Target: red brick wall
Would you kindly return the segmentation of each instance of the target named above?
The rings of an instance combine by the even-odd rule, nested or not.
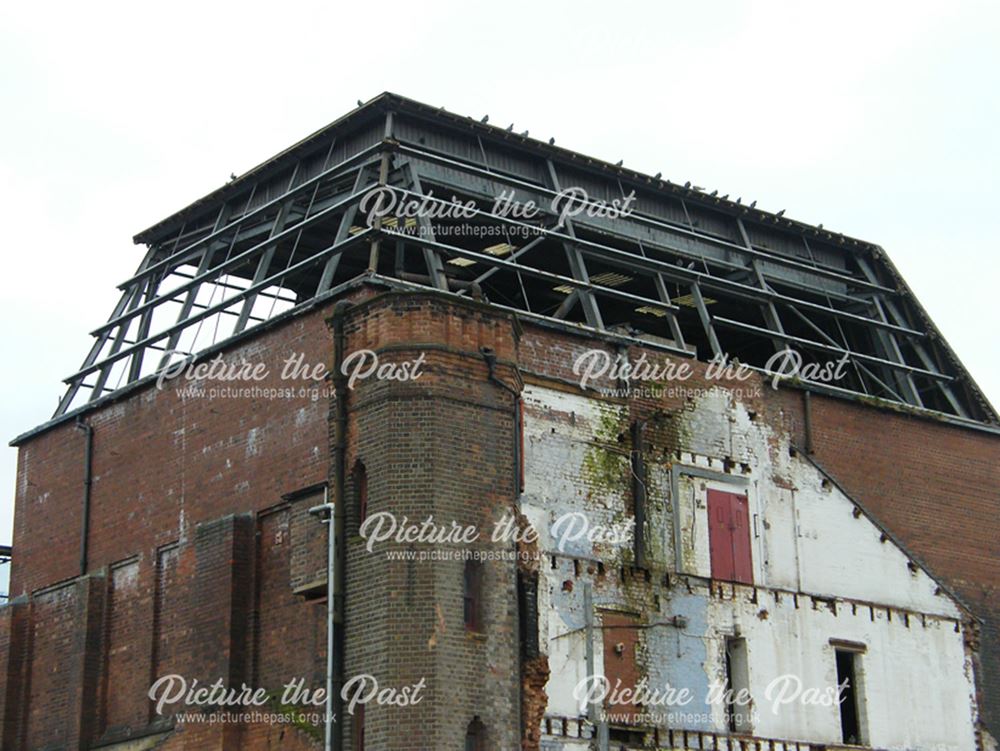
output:
[[[0,692],[28,708],[27,723],[5,710],[16,748],[34,748],[68,739],[111,741],[168,727],[144,694],[155,678],[172,672],[207,684],[220,677],[233,687],[244,681],[273,690],[294,676],[321,687],[325,657],[325,607],[292,594],[294,587],[317,574],[322,535],[304,507],[316,499],[282,502],[281,495],[329,478],[329,399],[181,399],[171,383],[163,392],[149,387],[86,415],[95,432],[89,569],[104,575],[77,580],[85,434],[69,423],[40,434],[22,446],[15,527],[18,552],[11,590],[30,598],[30,634],[5,652]],[[370,346],[386,361],[414,357],[429,348],[423,381],[412,383],[373,381],[350,393],[351,427],[348,466],[362,456],[369,469],[371,507],[400,511],[416,519],[430,513],[484,527],[510,509],[514,497],[512,396],[489,380],[479,347],[494,347],[501,361],[499,374],[516,387],[516,325],[481,305],[451,305],[433,297],[393,295],[351,312],[349,351]],[[444,747],[461,742],[468,720],[480,713],[492,744],[517,744],[517,663],[514,561],[485,564],[484,609],[491,628],[482,635],[466,635],[462,622],[462,561],[420,564],[420,570],[361,552],[347,619],[352,672],[375,673],[384,685],[402,686],[425,678],[429,686],[419,710],[394,717],[393,710],[374,706],[366,713],[371,742],[398,748]],[[276,387],[282,359],[304,351],[307,362],[329,362],[332,350],[326,309],[302,316],[227,351],[227,360],[267,361]],[[249,744],[316,745],[316,735],[295,728],[189,725],[174,731],[165,748],[244,748]],[[1,636],[9,642],[18,609],[3,610]],[[15,663],[19,648],[28,650],[27,673]],[[52,591],[31,595],[56,580],[69,582]]]
[[[190,385],[180,378],[159,391],[151,385],[85,416],[94,429],[89,570],[108,575],[73,583],[79,568],[85,437],[70,421],[28,440],[20,449],[14,537],[19,552],[12,571],[11,594],[30,595],[43,587],[69,580],[68,584],[35,596],[19,610],[31,615],[29,629],[14,647],[28,653],[28,668],[16,664],[16,654],[5,648],[0,670],[0,694],[12,697],[3,708],[5,748],[32,748],[78,738],[113,739],[144,730],[154,717],[146,693],[154,678],[171,672],[208,682],[220,677],[237,686],[250,675],[253,654],[254,512],[280,504],[282,494],[326,479],[328,471],[327,394],[268,399],[228,398],[182,399],[174,389]],[[225,352],[228,361],[266,362],[271,375],[260,387],[287,387],[279,378],[284,358],[301,351],[307,363],[330,363],[330,335],[321,309],[276,327]],[[304,605],[295,613],[274,610],[285,618],[284,641],[309,649],[316,641],[315,605]],[[234,728],[190,728],[176,735],[191,749],[233,739]],[[5,608],[0,617],[1,635],[10,631],[17,608]],[[263,647],[280,654],[284,644],[264,638]],[[294,674],[314,675],[312,660]],[[87,606],[97,598],[108,606]],[[23,722],[18,711],[27,706]]]
[[[29,595],[61,581],[64,585],[0,610],[0,715],[4,748],[32,748],[69,739],[106,738],[143,728],[153,717],[144,690],[156,676],[174,672],[202,680],[246,681],[268,687],[297,676],[321,686],[325,645],[324,607],[293,595],[293,586],[317,570],[307,559],[323,552],[299,502],[284,502],[281,495],[330,478],[330,401],[306,396],[283,399],[180,399],[174,384],[161,391],[148,387],[86,415],[95,432],[89,569],[96,575],[73,582],[78,573],[84,434],[68,422],[28,440],[20,450],[11,593]],[[509,507],[514,495],[512,397],[489,380],[479,347],[495,348],[501,377],[518,388],[513,362],[540,377],[576,382],[571,363],[596,340],[528,326],[521,337],[512,318],[478,304],[451,303],[429,293],[385,296],[360,304],[348,315],[348,351],[370,347],[386,362],[426,354],[423,378],[415,382],[367,381],[349,393],[348,469],[360,457],[368,471],[369,513],[388,510],[422,520],[428,514],[486,527]],[[462,620],[462,561],[408,564],[367,553],[357,535],[353,504],[348,503],[348,675],[366,671],[393,685],[428,679],[424,706],[409,714],[373,707],[365,714],[372,745],[446,748],[458,743],[473,713],[486,724],[489,747],[516,745],[517,659],[514,562],[486,563],[484,573],[486,635],[467,635]],[[996,626],[1000,618],[995,589],[1000,550],[996,512],[1000,502],[1000,438],[846,401],[813,397],[813,443],[817,460],[988,621],[984,630],[984,702],[995,731],[1000,674]],[[269,362],[272,378],[259,386],[287,387],[277,377],[286,356],[302,351],[307,362],[331,362],[330,307],[301,315],[229,349],[227,357]],[[165,748],[222,748],[311,747],[315,738],[293,727],[190,727],[173,735]],[[802,399],[798,392],[766,390],[756,403],[764,418],[802,440]],[[683,410],[683,396],[655,406]],[[636,412],[647,412],[655,405],[634,399]]]
[[[93,728],[93,705],[99,668],[101,617],[104,605],[105,583],[102,576],[93,576],[57,586],[35,596],[31,603],[31,632],[28,636],[29,663],[25,671],[22,697],[27,696],[25,724],[21,731],[28,748],[40,748],[64,744],[71,747],[89,738]]]
[[[321,532],[326,531],[304,508],[316,499],[305,498],[283,506],[258,518],[258,542],[256,623],[253,633],[255,655],[253,685],[275,690],[293,678],[304,678],[310,687],[324,686],[326,657],[326,599],[307,602],[292,592],[297,583],[293,575],[292,556],[302,549],[302,541],[295,534],[304,527],[293,523],[293,517],[303,517],[302,522]],[[312,561],[325,564],[327,551],[322,547],[310,551]]]
[[[148,387],[86,415],[94,430],[93,484],[89,562],[91,570],[139,554],[149,557],[154,547],[188,536],[199,522],[274,505],[284,493],[327,478],[327,399],[295,396],[287,399],[209,398],[181,399],[174,390],[189,384],[178,378],[160,390]],[[78,574],[85,435],[69,421],[27,441],[20,449],[14,532],[19,551],[12,568],[11,594],[22,594]],[[324,319],[329,310],[314,310],[229,350],[226,361],[266,362],[271,376],[259,386],[284,387],[279,377],[284,359],[295,353],[304,352],[306,362],[330,364],[329,333]]]
[[[107,644],[102,685],[101,730],[119,727],[142,727],[148,718],[148,706],[142,699],[149,687],[150,656],[149,619],[152,609],[148,588],[144,588],[139,577],[139,561],[135,559],[111,568],[107,610]]]
[[[993,735],[1000,735],[1000,576],[1000,435],[953,426],[940,421],[878,409],[853,401],[812,395],[812,457],[974,610],[985,622],[982,635],[982,665],[978,673],[982,689],[981,711]],[[804,443],[803,397],[799,391],[768,389],[766,395],[772,419],[784,424],[802,447]]]
[[[28,604],[22,600],[8,604],[0,610],[0,748],[17,748],[20,742],[19,734],[27,704],[21,698],[23,685],[26,675],[28,611]]]
[[[498,357],[497,375],[513,387],[520,386],[510,363],[517,361],[516,328],[510,318],[479,305],[449,303],[436,295],[391,295],[376,299],[348,314],[348,351],[367,347],[379,353],[380,361],[402,361],[425,355],[421,378],[410,382],[366,381],[349,393],[349,468],[359,457],[367,467],[370,515],[388,511],[418,524],[432,514],[438,524],[473,525],[486,531],[474,548],[514,551],[513,543],[491,543],[492,523],[511,510],[515,498],[513,396],[491,381],[479,347],[493,347]],[[509,559],[482,562],[483,632],[467,632],[463,617],[463,560],[429,561],[387,561],[385,550],[435,551],[457,549],[463,546],[381,544],[369,553],[359,535],[348,539],[347,586],[347,674],[371,673],[383,684],[400,686],[426,679],[423,702],[405,709],[371,706],[364,711],[368,748],[413,749],[460,749],[469,723],[477,715],[485,726],[487,749],[518,747],[518,671],[515,562]],[[355,505],[348,504],[348,530],[358,529]]]

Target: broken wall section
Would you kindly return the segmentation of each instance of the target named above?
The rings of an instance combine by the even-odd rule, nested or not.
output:
[[[634,537],[610,542],[584,536],[568,541],[557,525],[566,515],[581,514],[593,527],[610,527],[634,519],[629,405],[532,385],[525,389],[527,479],[521,508],[541,535],[540,630],[551,671],[544,731],[564,743],[585,743],[595,724],[573,691],[590,675],[606,673],[608,678],[645,677],[654,686],[690,687],[698,702],[725,677],[726,640],[745,639],[748,681],[757,716],[737,729],[758,737],[836,743],[842,739],[836,706],[772,711],[763,696],[769,683],[791,672],[805,684],[826,688],[837,683],[833,644],[839,640],[864,645],[865,732],[871,743],[895,749],[928,742],[955,749],[974,746],[975,704],[960,609],[938,584],[900,549],[853,502],[751,410],[721,390],[710,391],[658,420],[670,427],[658,429],[651,419],[645,451],[646,566],[635,567]],[[745,499],[751,579],[736,584],[714,570],[708,510],[710,493],[732,493]],[[618,715],[612,737],[628,742],[651,740],[667,727],[726,734],[731,730],[724,710],[702,702],[685,715],[645,722],[644,731],[636,733],[634,717]],[[632,623],[636,639],[608,636]],[[915,696],[902,718],[896,697]],[[588,616],[584,593],[589,588],[594,603]]]

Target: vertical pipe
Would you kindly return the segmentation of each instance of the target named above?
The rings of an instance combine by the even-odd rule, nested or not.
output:
[[[85,433],[85,450],[82,509],[80,550],[80,576],[84,576],[87,572],[88,564],[90,516],[92,476],[93,441],[94,429],[81,418],[77,418],[76,428]]]
[[[480,351],[488,368],[488,380],[498,385],[513,395],[514,399],[513,412],[514,427],[513,446],[515,486],[515,500],[523,490],[523,420],[521,398],[520,392],[505,382],[496,375],[496,367],[497,359],[495,351],[491,347],[482,346]]]
[[[523,406],[520,392],[508,384],[496,375],[496,367],[497,359],[495,351],[491,347],[483,346],[479,349],[488,369],[488,380],[504,389],[513,396],[513,438],[514,506],[518,507],[519,499],[524,490]],[[528,637],[524,623],[525,607],[528,599],[522,586],[522,577],[519,572],[517,580],[518,588],[517,606],[518,610],[516,637],[519,645],[520,677],[518,692],[518,725],[523,736],[525,730],[523,709],[524,697],[523,665],[526,658],[526,644],[524,640]],[[532,657],[537,655],[537,617],[533,637],[536,641]],[[475,284],[472,288],[475,297],[479,286]],[[537,585],[533,597],[537,601]]]
[[[634,564],[636,568],[645,568],[646,486],[646,476],[644,460],[644,423],[637,419],[632,425],[632,442],[631,461],[632,483],[634,510]]]
[[[811,392],[807,390],[803,390],[804,434],[804,450],[807,455],[812,455],[813,451],[812,428]]]
[[[524,435],[524,420],[522,400],[519,395],[515,399],[515,442],[514,446],[515,460],[515,498],[519,497],[524,491],[525,487]]]
[[[331,543],[331,551],[337,558],[332,577],[332,616],[328,631],[331,635],[331,652],[335,657],[331,672],[332,676],[333,704],[336,717],[342,718],[341,694],[344,672],[344,638],[343,629],[345,620],[346,516],[345,482],[347,418],[346,400],[348,391],[346,375],[342,371],[345,343],[344,320],[351,303],[343,301],[336,303],[333,313],[335,409],[333,506],[331,518],[332,533],[337,543]],[[332,748],[337,751],[343,748],[343,727],[334,736]]]
[[[333,594],[336,553],[336,541],[333,508],[329,500],[329,485],[324,490],[324,504],[316,509],[326,513],[327,535],[327,652],[326,667],[326,706],[324,751],[332,751],[334,731],[334,672],[336,667],[335,650],[335,603]]]
[[[594,637],[594,613],[592,591],[592,586],[590,582],[585,582],[583,592],[585,627],[585,658],[588,682],[595,681],[597,676],[593,643]],[[608,727],[599,703],[591,702],[587,709],[588,719],[597,728],[596,744],[598,751],[608,751],[609,741]]]
[[[596,679],[593,645],[593,623],[591,582],[585,582],[583,588],[583,598],[585,633],[585,665],[588,682]],[[598,710],[596,703],[592,702],[587,706],[587,713],[591,723],[596,725],[598,720],[597,714]]]
[[[310,508],[309,513],[320,518],[321,522],[327,525],[327,643],[326,670],[326,703],[324,723],[324,751],[332,751],[338,735],[334,732],[334,723],[337,716],[335,685],[334,678],[338,663],[335,636],[336,610],[334,592],[336,569],[336,557],[337,551],[334,506],[330,502],[328,484],[324,488],[324,503]]]
[[[337,658],[335,646],[335,627],[336,603],[330,583],[335,582],[336,574],[336,566],[337,542],[336,538],[337,528],[333,509],[330,509],[330,515],[328,519],[328,564],[327,568],[328,590],[327,615],[327,678],[326,682],[328,718],[326,724],[326,751],[331,751],[333,744],[333,724],[336,716],[334,704],[337,698],[334,692],[334,677],[337,666]],[[329,487],[324,488],[324,502],[329,505]]]

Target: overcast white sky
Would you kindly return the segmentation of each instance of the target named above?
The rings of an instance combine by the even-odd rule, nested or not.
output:
[[[116,300],[115,285],[132,273],[142,257],[131,236],[261,161],[385,89],[516,128],[597,157],[759,202],[759,206],[882,244],[995,406],[1000,403],[997,315],[1000,132],[1000,4],[984,2],[813,3],[793,2],[508,2],[475,8],[471,3],[206,3],[3,3],[0,7],[0,203],[3,259],[0,435],[5,441],[49,418],[62,391],[60,380],[77,368],[91,344],[86,332],[105,321]],[[10,543],[16,451],[0,449],[0,543]]]

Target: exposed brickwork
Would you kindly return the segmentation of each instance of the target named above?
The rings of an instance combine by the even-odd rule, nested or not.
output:
[[[980,679],[982,716],[994,737],[1000,737],[1000,584],[1000,535],[997,528],[1000,509],[1000,436],[956,427],[934,420],[877,409],[856,402],[817,396],[811,397],[813,457],[862,503],[946,584],[953,588],[985,623],[982,630]],[[804,446],[803,400],[800,392],[768,390],[769,419],[780,420]]]
[[[523,728],[522,749],[525,751],[537,751],[540,747],[540,727],[545,714],[548,699],[545,688],[550,675],[547,657],[543,655],[539,655],[524,662],[522,669],[522,689],[523,693],[522,706],[524,730]]]
[[[99,663],[105,587],[104,576],[88,576],[66,584],[56,586],[34,597],[31,604],[30,665],[27,672],[27,684],[22,694],[28,696],[26,724],[23,731],[28,749],[60,744],[71,746],[84,742],[92,733]]]
[[[138,560],[134,559],[111,567],[108,595],[106,643],[110,647],[105,651],[102,681],[102,701],[99,734],[122,728],[142,727],[148,719],[148,707],[143,699],[149,687],[149,645],[151,606],[149,589],[141,589]]]
[[[8,604],[0,610],[0,745],[4,748],[18,748],[21,742],[20,731],[24,724],[23,720],[27,704],[21,698],[27,676],[29,612],[29,606],[23,597]]]
[[[997,596],[1000,549],[997,514],[1000,509],[1000,436],[947,424],[931,418],[912,416],[856,401],[813,395],[811,420],[813,457],[936,575],[962,597],[984,623],[981,630],[979,681],[981,715],[994,737],[1000,737],[1000,600]],[[552,386],[551,378],[567,382],[568,390],[575,391],[580,377],[572,372],[573,361],[588,349],[602,349],[614,358],[620,350],[606,343],[528,326],[522,339],[520,365],[527,379],[536,378]],[[800,448],[805,446],[803,393],[792,389],[774,389],[756,375],[743,385],[747,406],[759,406],[759,418],[794,437]],[[640,398],[627,400],[632,417],[649,417],[659,408],[667,418],[649,425],[649,444],[679,445],[683,437],[676,434],[671,413],[685,410],[690,401],[683,393],[668,393],[657,399]],[[705,363],[692,363],[694,374],[683,386],[698,389],[712,385],[704,379]],[[622,385],[604,377],[593,382],[592,390]],[[649,350],[646,356],[659,363],[678,360]],[[635,360],[643,350],[630,346],[629,357]],[[725,456],[727,448],[721,444],[714,453]]]
[[[4,748],[35,748],[69,738],[115,739],[143,731],[155,719],[146,692],[157,676],[173,673],[208,682],[220,677],[238,686],[252,671],[253,622],[254,512],[279,504],[284,493],[327,479],[327,395],[307,393],[274,399],[220,398],[181,398],[174,389],[191,385],[181,378],[159,391],[152,385],[86,415],[95,432],[89,564],[92,572],[109,571],[89,598],[107,598],[107,620],[101,608],[85,610],[76,583],[32,596],[30,604],[3,610],[3,623],[15,623],[22,609],[32,626],[14,647],[29,654],[30,670],[16,670],[6,649],[8,706],[29,708],[23,719],[5,708],[3,717],[7,736],[21,735],[23,745],[5,741]],[[39,435],[20,449],[15,528],[18,552],[12,571],[11,593],[28,594],[78,574],[84,446],[84,435],[70,422]],[[271,375],[260,387],[288,386],[279,377],[285,358],[301,352],[308,363],[329,363],[329,334],[324,320],[329,310],[316,310],[227,351],[227,361],[264,361]],[[287,630],[281,641],[311,648],[322,623],[311,617],[317,608],[298,600],[296,614],[283,613]],[[188,748],[205,748],[232,737],[234,729],[192,727],[176,734]],[[93,656],[82,651],[84,614],[93,621],[90,641],[99,647]],[[278,639],[260,638],[260,649],[282,655]],[[314,680],[316,672],[311,662],[293,673]],[[290,579],[286,570],[280,589],[288,591]]]
[[[277,692],[284,683],[294,678],[303,678],[310,687],[322,686],[325,678],[326,638],[326,598],[306,603],[302,597],[293,593],[293,585],[298,586],[298,580],[292,574],[292,560],[302,547],[294,535],[292,518],[304,514],[320,532],[325,531],[308,513],[306,507],[314,499],[306,498],[259,516],[257,542],[258,547],[255,622],[252,652],[255,656],[253,671],[253,685]],[[315,558],[325,563],[325,549]]]
[[[181,378],[158,390],[150,386],[86,416],[95,431],[89,568],[94,569],[137,555],[150,556],[154,548],[188,536],[198,523],[274,505],[283,494],[325,479],[328,460],[326,438],[327,400],[320,394],[271,399],[178,397],[175,388],[191,385]],[[11,594],[26,593],[78,574],[84,447],[84,435],[70,421],[36,437],[20,449],[14,533],[20,544],[12,569]],[[284,359],[301,351],[306,362],[329,363],[329,336],[324,320],[327,310],[316,310],[226,352],[227,362],[266,362],[271,376],[257,385],[268,389],[288,386],[279,379]]]
[[[514,455],[513,396],[487,379],[487,369],[478,348],[493,347],[501,363],[516,360],[516,335],[510,319],[476,305],[453,306],[432,295],[391,296],[352,311],[348,320],[348,349],[373,348],[384,361],[402,361],[426,354],[421,377],[411,382],[367,381],[350,392],[349,468],[358,457],[368,467],[368,515],[388,511],[417,523],[432,515],[437,520],[488,529],[509,510],[514,497]],[[387,685],[406,685],[427,679],[423,702],[403,711],[371,706],[365,711],[366,739],[370,748],[416,749],[459,748],[468,725],[477,714],[486,726],[487,748],[516,748],[518,722],[515,564],[513,560],[483,562],[484,633],[470,633],[464,628],[462,600],[464,561],[389,561],[385,550],[429,551],[449,546],[379,544],[371,554],[356,536],[348,542],[347,633],[348,675],[370,672]],[[516,373],[502,366],[497,375],[516,387]],[[511,543],[492,545],[487,538],[475,547],[514,550]],[[350,504],[348,529],[357,529],[356,509]]]
[[[154,713],[145,691],[154,678],[168,674],[276,689],[292,678],[323,686],[326,651],[325,602],[294,592],[325,577],[325,528],[306,513],[320,495],[282,499],[287,493],[337,478],[332,475],[332,399],[320,393],[274,399],[181,399],[173,383],[161,391],[147,386],[85,415],[95,430],[89,576],[78,577],[84,435],[69,422],[30,438],[20,449],[11,592],[23,598],[0,610],[0,731],[5,750],[116,740],[140,733],[167,732],[164,749],[318,748],[316,729],[233,723],[175,728]],[[514,396],[489,378],[481,347],[495,350],[498,377],[518,392],[521,376],[576,390],[572,362],[588,348],[603,347],[613,358],[619,350],[593,338],[519,324],[507,314],[476,303],[451,301],[433,293],[376,295],[369,290],[357,293],[346,319],[347,350],[373,349],[384,363],[424,356],[423,375],[415,381],[366,380],[348,393],[347,469],[362,460],[367,468],[369,516],[385,510],[418,523],[428,517],[488,529],[512,508],[516,492]],[[388,560],[386,549],[429,551],[428,546],[379,544],[371,554],[360,537],[351,476],[346,477],[347,551],[346,674],[372,673],[384,687],[426,682],[422,703],[408,709],[368,706],[364,719],[369,749],[458,749],[474,716],[483,721],[489,749],[537,748],[549,668],[545,658],[518,661],[517,565],[512,556],[483,563],[483,633],[468,633],[463,622],[463,560]],[[1000,692],[995,571],[1000,561],[996,514],[1000,499],[1000,438],[841,400],[813,397],[812,438],[816,460],[986,619],[982,632],[984,705],[995,734]],[[232,346],[225,356],[267,362],[272,376],[258,387],[288,387],[278,378],[284,358],[301,351],[306,362],[332,362],[329,304]],[[667,455],[684,440],[676,426],[691,400],[681,394],[628,400],[629,419],[648,419],[647,443]],[[760,393],[744,400],[766,421],[802,440],[802,398],[796,391],[763,389],[757,377],[746,386]],[[648,581],[632,586],[628,551],[620,569],[609,572],[643,612],[656,612]],[[516,545],[486,540],[473,547],[513,553]],[[696,374],[685,387],[704,388],[703,364],[693,363]],[[606,634],[605,661],[621,638]],[[576,576],[569,561],[559,561],[570,584]],[[628,463],[614,480],[629,485]],[[643,661],[642,638],[629,647]]]

